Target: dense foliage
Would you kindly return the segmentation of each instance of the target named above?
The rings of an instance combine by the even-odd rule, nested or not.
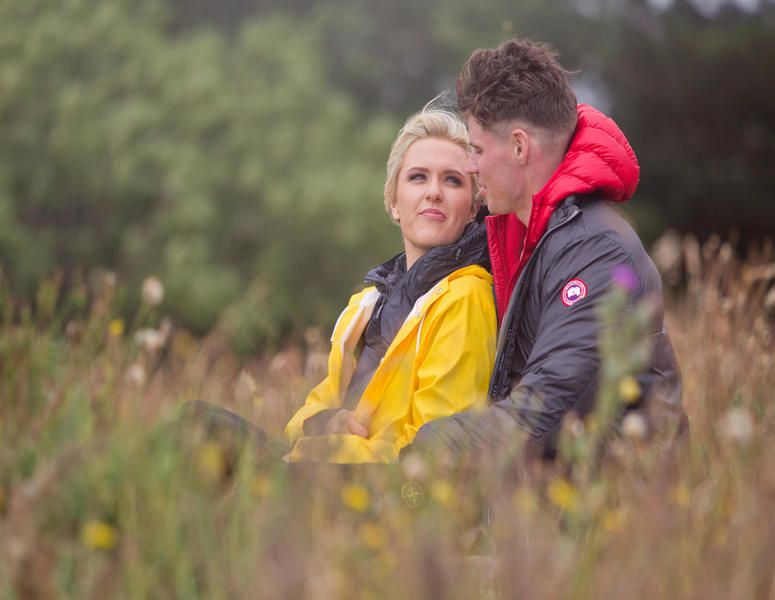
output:
[[[9,0],[0,4],[0,266],[18,296],[30,299],[39,280],[61,266],[68,284],[78,281],[80,271],[98,266],[114,270],[133,288],[144,276],[155,272],[166,285],[165,307],[179,322],[201,333],[216,325],[245,351],[328,322],[367,269],[400,250],[400,239],[380,208],[385,158],[400,121],[442,90],[453,88],[456,71],[475,46],[491,46],[512,35],[526,35],[556,44],[567,67],[580,71],[574,78],[580,98],[611,112],[629,136],[642,164],[642,186],[628,209],[648,243],[669,226],[705,236],[714,231],[739,230],[742,242],[769,233],[775,214],[768,192],[775,186],[775,107],[769,73],[775,70],[774,6],[764,2],[752,15],[728,5],[710,16],[683,0],[662,11],[641,0],[613,3],[596,0],[463,3],[437,0],[391,2],[235,0],[220,2],[91,0]],[[129,296],[125,310],[131,311],[137,299]]]
[[[169,35],[161,8],[150,3],[90,2],[83,0],[54,5],[47,2],[5,2],[0,9],[3,33],[0,164],[0,256],[14,289],[29,295],[41,277],[61,265],[70,275],[77,267],[98,265],[116,270],[133,282],[153,271],[166,283],[168,305],[182,322],[202,332],[213,325],[224,308],[227,331],[247,348],[258,339],[277,338],[291,327],[328,319],[368,267],[400,243],[382,208],[382,162],[398,124],[390,118],[361,119],[357,106],[327,84],[315,32],[311,28],[281,17],[247,24],[233,41],[206,31]]]

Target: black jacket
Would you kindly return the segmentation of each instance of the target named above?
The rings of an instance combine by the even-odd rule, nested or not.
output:
[[[649,296],[656,307],[651,334],[654,342],[650,366],[638,377],[645,399],[632,408],[643,408],[646,402],[677,417],[685,425],[685,417],[681,408],[681,381],[678,366],[663,319],[661,278],[637,236],[625,219],[604,200],[591,197],[570,197],[555,210],[545,233],[523,271],[514,289],[502,324],[490,390],[491,406],[482,412],[459,414],[426,424],[416,435],[414,447],[421,450],[425,447],[442,448],[455,453],[490,451],[512,443],[515,426],[529,433],[528,452],[549,457],[555,454],[557,433],[565,415],[573,409],[582,418],[593,409],[597,393],[601,359],[599,351],[600,322],[599,307],[611,288],[613,271],[623,266],[635,274],[637,283],[632,291],[633,301]],[[577,301],[578,287],[568,292],[574,280],[581,280],[586,295]]]

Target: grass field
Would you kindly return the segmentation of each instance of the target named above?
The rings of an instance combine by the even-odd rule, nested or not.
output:
[[[201,341],[159,319],[152,292],[131,323],[114,316],[121,294],[110,274],[73,285],[64,299],[56,276],[41,285],[34,312],[13,302],[9,290],[3,290],[0,364],[0,598],[687,598],[775,598],[775,422],[773,345],[775,257],[771,247],[762,248],[742,264],[729,246],[713,239],[702,246],[687,238],[675,241],[666,262],[682,292],[669,293],[667,320],[683,372],[685,407],[691,423],[691,442],[679,460],[666,461],[664,447],[644,439],[640,422],[629,422],[599,465],[596,448],[606,430],[601,420],[567,424],[563,460],[553,467],[520,469],[505,463],[452,469],[415,458],[398,467],[286,467],[243,453],[238,461],[228,444],[203,437],[199,428],[180,425],[180,404],[202,398],[232,408],[276,434],[324,369],[325,334],[309,330],[305,343],[264,358],[238,361],[216,331]],[[628,397],[629,371],[641,350],[630,343],[634,330],[626,323],[605,341],[607,358],[601,406]]]

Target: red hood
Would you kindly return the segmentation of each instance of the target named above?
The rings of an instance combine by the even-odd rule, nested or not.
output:
[[[533,196],[532,210],[527,228],[512,214],[491,216],[486,218],[487,231],[499,318],[503,316],[518,276],[544,233],[553,212],[562,201],[573,194],[586,194],[597,192],[612,201],[623,202],[629,199],[636,189],[639,178],[639,165],[635,154],[626,138],[615,122],[593,107],[579,104],[577,127],[565,157],[552,176],[538,193]]]

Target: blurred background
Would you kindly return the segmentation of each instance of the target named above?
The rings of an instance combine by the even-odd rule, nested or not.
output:
[[[404,119],[441,91],[452,90],[458,69],[472,51],[517,35],[553,43],[569,70],[580,101],[591,103],[614,117],[629,138],[642,164],[641,185],[626,209],[648,246],[669,228],[705,239],[716,233],[744,253],[773,233],[775,210],[775,6],[773,0],[487,0],[393,0],[389,2],[338,0],[5,0],[0,3],[0,264],[3,279],[20,301],[33,300],[40,281],[58,271],[67,287],[102,269],[115,272],[128,291],[124,309],[130,315],[138,303],[139,282],[153,273],[165,284],[163,311],[197,334],[219,328],[242,353],[273,347],[315,325],[327,328],[368,269],[401,250],[400,235],[381,207],[384,167],[390,144]]]

